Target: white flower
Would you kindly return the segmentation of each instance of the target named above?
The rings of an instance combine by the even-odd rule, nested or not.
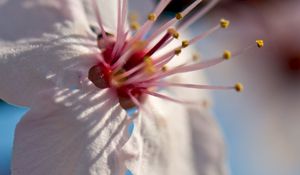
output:
[[[155,20],[170,1],[166,0],[161,1],[154,11],[148,15],[148,19],[136,33],[130,34],[127,26],[137,29],[139,25],[134,21],[127,25],[126,16],[127,12],[127,0],[121,1],[116,0],[108,2],[104,0],[92,1],[54,0],[50,2],[39,0],[14,0],[1,5],[1,17],[9,16],[1,21],[1,35],[0,66],[1,84],[0,97],[10,103],[31,107],[29,111],[16,128],[12,175],[70,174],[74,175],[91,174],[125,174],[126,166],[135,174],[190,174],[217,175],[226,174],[224,147],[219,131],[207,108],[201,104],[208,101],[207,96],[202,93],[169,89],[173,86],[201,89],[243,89],[240,84],[230,87],[201,85],[189,83],[203,83],[203,79],[199,78],[199,74],[178,74],[202,69],[219,63],[230,58],[230,52],[226,51],[223,56],[206,62],[194,63],[190,61],[192,48],[185,48],[220,28],[227,28],[229,23],[226,19],[210,30],[189,40],[175,41],[179,34],[176,29],[182,29],[188,26],[215,4],[215,0],[192,18],[177,26],[174,25],[202,0],[195,1],[191,6],[158,29],[145,40],[143,38],[154,24]],[[125,109],[137,107],[138,111],[133,118],[128,117]],[[131,121],[136,123],[132,138],[127,131]],[[183,95],[194,102],[179,100],[173,97]],[[173,57],[183,50],[182,54],[174,61]],[[164,68],[168,62],[171,68]],[[192,103],[193,107],[182,103]]]

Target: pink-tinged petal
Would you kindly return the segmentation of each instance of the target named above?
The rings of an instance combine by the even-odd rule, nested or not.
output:
[[[28,39],[15,42],[0,42],[0,97],[6,101],[18,105],[27,106],[31,106],[33,98],[42,91],[58,86],[73,88],[78,88],[80,81],[87,76],[89,68],[94,65],[97,59],[95,55],[97,51],[95,49],[95,43],[84,36],[73,35],[73,25],[65,26],[68,24],[59,26],[60,34],[45,35],[38,39]]]
[[[5,2],[0,5],[0,38],[6,40],[17,40],[23,38],[34,37],[38,37],[47,32],[54,32],[54,23],[62,23],[66,21],[70,21],[78,24],[76,29],[81,31],[85,30],[88,26],[88,21],[85,14],[84,7],[82,1],[66,0],[53,0],[49,1],[39,0],[10,0]]]
[[[100,90],[91,85],[84,87],[80,90],[56,89],[45,92],[39,96],[42,100],[34,106],[31,109],[24,117],[17,126],[15,135],[14,148],[12,167],[12,175],[18,175],[91,175],[123,175],[126,169],[118,151],[128,139],[127,128],[130,120],[127,116],[126,112],[118,105],[118,101],[111,90]]]
[[[150,111],[150,114],[143,113],[138,117],[142,117],[141,127],[135,129],[133,135],[126,144],[123,150],[126,154],[134,155],[126,164],[131,171],[136,175],[178,175],[182,174],[197,175],[223,175],[227,174],[226,167],[224,142],[217,125],[212,117],[207,110],[200,107],[194,108],[184,107],[181,105],[155,99],[152,96],[144,107]],[[137,131],[141,128],[141,134]],[[142,152],[142,156],[138,154]]]

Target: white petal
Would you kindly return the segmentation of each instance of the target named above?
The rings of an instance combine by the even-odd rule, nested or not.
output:
[[[0,87],[0,97],[8,102],[25,106],[30,106],[33,98],[42,91],[56,86],[60,83],[70,86],[80,82],[80,79],[87,76],[88,69],[95,64],[96,57],[90,54],[95,53],[95,47],[91,46],[95,42],[68,35],[67,36],[68,31],[73,31],[72,25],[66,27],[62,24],[59,28],[67,35],[46,35],[38,39],[31,39],[15,42],[0,42],[0,78],[1,82]]]
[[[199,108],[188,108],[187,110],[189,118],[190,130],[192,138],[192,144],[194,152],[194,157],[196,166],[196,172],[203,172],[203,174],[214,175],[224,175],[228,173],[227,167],[227,163],[224,141],[218,125],[212,116],[208,111],[202,110]]]
[[[104,0],[96,0],[102,21],[106,31],[111,33],[115,33],[117,29],[117,24],[118,6],[118,0],[108,0],[110,1]],[[87,0],[89,1],[84,1],[85,6],[88,18],[94,25],[98,26],[95,12],[93,6],[92,0]]]
[[[149,114],[141,113],[142,118],[141,133],[139,132],[139,128],[135,128],[134,134],[124,148],[124,154],[133,154],[137,155],[128,161],[127,165],[132,172],[136,175],[142,174],[143,175],[151,174],[162,175],[178,175],[182,174],[197,175],[223,175],[227,174],[225,155],[225,148],[223,138],[215,121],[206,106],[201,105],[203,101],[210,102],[210,94],[205,90],[198,90],[194,91],[189,89],[179,88],[167,89],[166,95],[177,98],[192,101],[199,102],[199,107],[197,108],[172,103],[152,97],[148,99],[148,102],[143,106],[153,113]],[[191,72],[193,73],[179,74],[170,77],[168,81],[199,84],[207,84],[204,75],[199,72]],[[169,66],[174,66],[191,61],[194,50],[191,46],[184,49],[180,55],[170,62]],[[169,49],[178,46],[177,44],[182,44],[175,41],[171,43]],[[142,162],[140,162],[139,151],[143,151],[142,158]],[[160,54],[167,51],[164,48]]]
[[[182,174],[195,175],[222,175],[226,174],[226,166],[224,146],[223,140],[216,123],[207,110],[202,108],[198,109],[186,108],[180,105],[155,99],[149,99],[149,103],[145,105],[150,111],[154,111],[152,115],[142,114],[141,134],[135,129],[134,134],[126,144],[124,150],[125,153],[135,154],[137,155],[127,162],[127,165],[132,172],[136,175],[142,174],[143,175],[178,175]],[[138,153],[139,150],[143,150],[142,161],[140,165]]]
[[[58,22],[62,23],[66,21],[70,21],[78,23],[77,29],[81,27],[81,30],[89,26],[88,25],[84,9],[81,1],[67,0],[53,0],[49,1],[41,0],[10,0],[0,5],[0,38],[7,40],[16,40],[21,38],[34,37],[42,36],[41,35],[46,32],[52,32],[54,29],[53,25]]]
[[[16,130],[15,137],[12,170],[12,175],[100,175],[106,175],[110,174],[115,175],[123,175],[126,170],[119,156],[118,151],[121,147],[128,139],[127,128],[129,121],[125,111],[119,107],[118,102],[110,90],[100,90],[91,85],[81,90],[64,90],[64,89],[45,92],[40,98],[45,99],[34,106],[25,116],[18,125]]]

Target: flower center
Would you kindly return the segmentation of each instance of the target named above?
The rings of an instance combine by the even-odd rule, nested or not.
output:
[[[101,16],[96,5],[94,6],[99,26],[97,41],[97,45],[102,53],[96,55],[99,60],[98,64],[89,69],[89,80],[93,82],[95,86],[101,89],[110,88],[116,91],[120,104],[125,109],[136,107],[143,109],[141,105],[147,95],[175,102],[186,104],[191,102],[179,100],[156,92],[157,89],[173,86],[185,88],[206,89],[234,89],[237,91],[243,91],[243,85],[239,83],[233,86],[216,86],[181,83],[169,82],[165,79],[172,75],[182,73],[195,71],[207,68],[213,66],[240,54],[240,52],[232,53],[226,49],[220,57],[201,62],[191,63],[187,62],[167,69],[167,64],[175,57],[180,54],[182,50],[221,29],[229,28],[230,21],[221,18],[220,23],[207,31],[199,34],[188,40],[182,40],[178,31],[181,31],[192,24],[199,18],[205,14],[203,13],[215,5],[217,1],[214,0],[206,7],[187,20],[183,18],[194,9],[202,0],[196,0],[184,10],[174,16],[171,20],[152,30],[155,22],[159,16],[172,0],[160,1],[154,11],[148,15],[148,19],[145,23],[141,25],[134,19],[130,22],[131,32],[126,26],[127,2],[118,0],[118,10],[117,29],[114,36],[106,32],[102,22]],[[164,48],[167,52],[161,55],[157,55],[153,58],[154,53]],[[168,45],[174,40],[180,40],[182,41],[176,47]],[[256,44],[260,49],[265,43],[261,40],[257,40]],[[241,51],[244,51],[256,45],[251,45]],[[129,37],[130,33],[134,35]],[[183,21],[178,24],[182,19]]]
[[[131,83],[129,84],[125,84],[126,80],[136,75],[138,72],[131,74],[133,75],[125,76],[123,74],[131,70],[137,66],[147,62],[152,62],[151,58],[146,56],[148,52],[142,48],[136,48],[127,56],[126,62],[122,63],[116,68],[116,64],[121,57],[118,53],[114,53],[114,49],[117,42],[110,43],[110,45],[103,49],[101,54],[105,63],[101,62],[94,66],[89,70],[89,79],[93,82],[95,86],[101,89],[110,88],[114,89],[118,96],[121,106],[126,109],[131,108],[136,106],[132,101],[131,97],[133,96],[140,101],[143,101],[143,93],[142,91],[148,89],[144,87],[139,87],[138,84]],[[151,65],[144,64],[144,70],[150,69]]]

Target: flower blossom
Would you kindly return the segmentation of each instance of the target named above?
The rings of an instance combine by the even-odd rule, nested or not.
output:
[[[244,87],[239,83],[233,86],[212,86],[192,83],[204,83],[199,74],[192,73],[181,75],[183,73],[194,72],[220,63],[237,54],[226,50],[220,57],[202,62],[194,62],[191,54],[193,50],[190,46],[220,29],[228,27],[229,21],[223,19],[211,29],[188,40],[182,40],[181,31],[188,27],[215,5],[217,1],[213,0],[202,10],[187,20],[183,20],[202,0],[197,0],[171,20],[152,30],[157,19],[171,0],[162,0],[148,16],[148,20],[142,26],[135,21],[127,22],[127,0],[113,0],[109,2],[102,0],[75,1],[71,0],[54,0],[49,2],[38,0],[15,0],[5,2],[1,5],[1,33],[0,64],[1,83],[0,97],[10,103],[30,107],[30,111],[25,115],[16,128],[12,168],[12,175],[69,174],[79,175],[86,174],[124,174],[128,168],[134,174],[201,174],[205,175],[216,174],[226,174],[226,167],[223,141],[216,124],[204,104],[208,102],[208,96],[200,92],[194,93],[178,88],[205,89],[231,89],[241,91]],[[131,108],[137,108],[137,112],[130,118],[125,111]],[[136,123],[131,137],[127,131],[131,122]],[[6,15],[18,16],[10,20],[2,18]],[[181,100],[175,97],[183,94],[188,98]],[[263,46],[263,41],[256,41],[259,47]]]

